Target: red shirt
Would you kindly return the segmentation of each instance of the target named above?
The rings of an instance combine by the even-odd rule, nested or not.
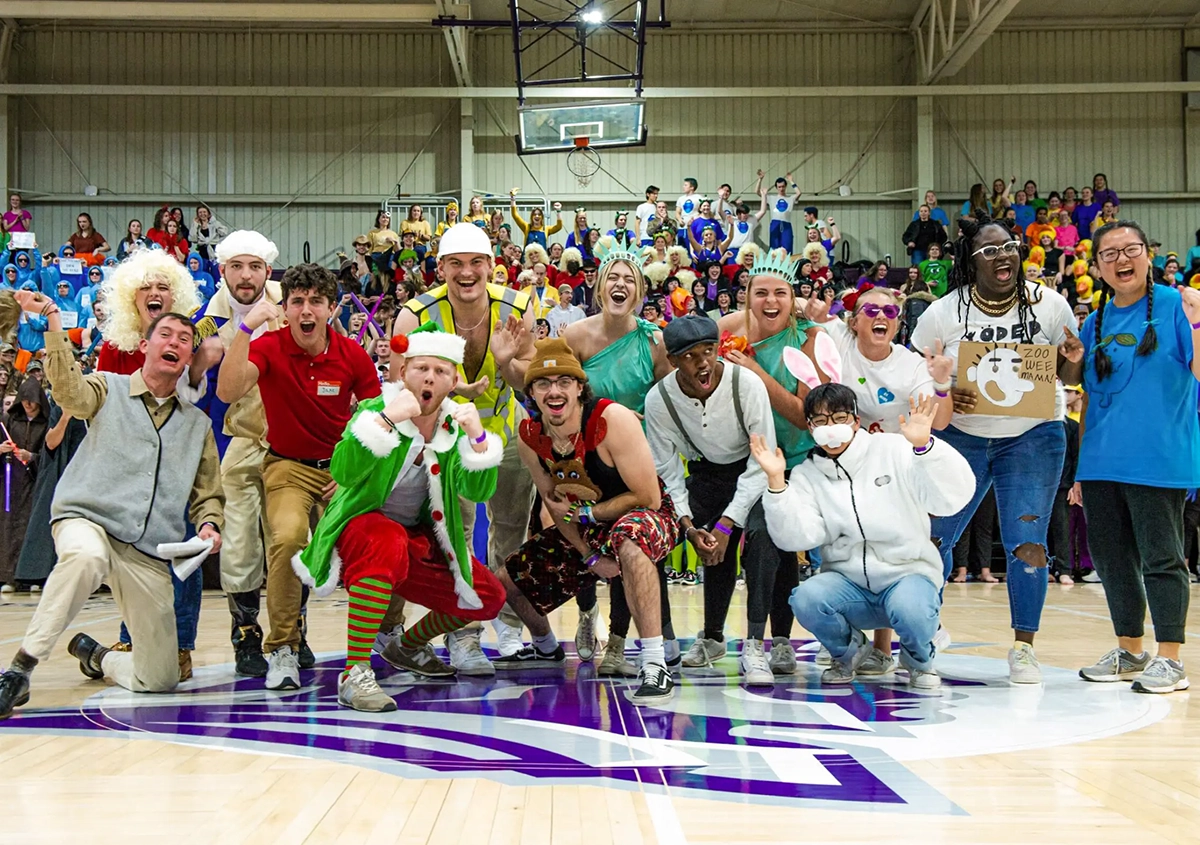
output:
[[[263,334],[251,343],[248,360],[260,371],[258,381],[267,422],[267,439],[272,449],[285,457],[304,460],[321,460],[330,458],[351,416],[351,402],[380,396],[381,389],[377,372],[368,354],[356,342],[330,330],[328,350],[312,357],[297,345],[288,327]]]
[[[96,367],[98,372],[110,372],[123,375],[131,375],[136,371],[144,366],[145,360],[144,353],[139,349],[126,353],[107,341],[100,346]]]

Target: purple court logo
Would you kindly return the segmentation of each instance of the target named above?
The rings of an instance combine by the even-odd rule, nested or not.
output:
[[[104,688],[77,707],[42,709],[27,707],[0,728],[4,732],[112,736],[114,732],[210,747],[289,754],[346,763],[410,778],[481,777],[515,785],[594,785],[684,797],[840,809],[955,814],[963,811],[906,768],[912,761],[971,756],[1070,744],[1136,730],[1164,718],[1170,706],[1158,698],[1080,682],[1073,671],[1044,667],[1045,684],[1031,689],[1009,686],[1004,661],[950,653],[938,657],[945,684],[932,694],[907,690],[902,676],[840,687],[821,687],[812,643],[802,646],[799,674],[760,691],[739,686],[733,649],[720,668],[686,673],[672,702],[663,708],[634,708],[626,698],[632,682],[596,677],[593,665],[571,661],[562,668],[500,673],[495,679],[418,680],[375,662],[381,685],[398,702],[398,712],[370,715],[338,707],[336,689],[342,656],[326,654],[300,690],[279,693],[265,690],[260,679],[235,678],[231,666],[202,668],[172,695],[136,695],[115,687]]]

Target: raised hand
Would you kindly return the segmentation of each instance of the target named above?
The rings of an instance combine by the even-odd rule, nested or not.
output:
[[[488,376],[484,376],[475,382],[465,383],[460,382],[456,388],[452,391],[453,395],[466,398],[472,401],[484,393],[488,388],[490,383]]]
[[[483,430],[482,424],[476,407],[470,403],[456,403],[450,414],[467,435],[473,440],[479,437]]]
[[[921,395],[919,403],[910,396],[909,401],[910,412],[908,416],[901,414],[899,418],[900,432],[915,448],[923,448],[928,445],[931,435],[933,419],[936,409],[932,396]]]
[[[31,313],[40,313],[51,300],[41,292],[22,290],[17,290],[12,293],[14,299],[23,311]]]
[[[493,331],[490,343],[490,349],[498,367],[506,366],[518,354],[526,340],[528,334],[523,320],[514,315],[510,315],[504,323],[497,323]]]
[[[782,487],[786,470],[786,460],[782,450],[777,447],[772,453],[767,447],[765,439],[762,435],[752,434],[750,438],[751,455],[764,471],[768,478],[768,485],[775,490]]]
[[[826,302],[822,297],[814,295],[807,300],[804,309],[804,316],[809,320],[819,325],[829,321],[829,315],[830,303]]]
[[[1058,354],[1073,364],[1077,364],[1082,362],[1084,355],[1084,347],[1081,341],[1075,335],[1070,327],[1064,326],[1065,336],[1064,340],[1058,347]]]
[[[280,308],[268,298],[263,298],[249,312],[243,321],[244,326],[252,331],[271,321],[280,319],[282,315]]]
[[[399,423],[420,416],[420,402],[410,389],[404,388],[383,410],[384,415],[394,423]]]
[[[928,372],[936,385],[951,383],[955,364],[954,359],[944,355],[944,345],[942,339],[937,339],[933,352],[927,346],[923,350]]]
[[[1193,326],[1200,322],[1200,292],[1190,287],[1180,287],[1181,303],[1186,317]]]

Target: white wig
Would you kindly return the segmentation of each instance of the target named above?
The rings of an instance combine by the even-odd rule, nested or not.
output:
[[[574,247],[569,247],[564,250],[560,258],[558,268],[560,272],[568,273],[567,264],[573,261],[582,267],[583,261],[583,257],[581,251]]]
[[[135,351],[145,332],[135,301],[136,293],[156,281],[166,281],[170,288],[172,302],[167,310],[189,316],[197,310],[200,304],[195,281],[184,267],[163,251],[153,250],[139,250],[116,267],[112,275],[101,284],[105,308],[105,319],[101,329],[104,338],[123,352]]]

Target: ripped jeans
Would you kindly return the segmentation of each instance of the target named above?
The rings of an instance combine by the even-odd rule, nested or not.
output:
[[[995,489],[1000,534],[1007,560],[1007,586],[1013,630],[1037,632],[1047,592],[1047,571],[1045,567],[1035,567],[1017,557],[1013,552],[1025,544],[1039,547],[1045,561],[1050,517],[1061,474],[1065,452],[1065,432],[1061,421],[1047,421],[1013,438],[985,438],[966,434],[951,425],[938,435],[966,458],[975,474],[977,485],[973,499],[956,515],[932,519],[932,535],[940,545],[945,577],[949,578],[953,565],[953,549],[990,487]]]

